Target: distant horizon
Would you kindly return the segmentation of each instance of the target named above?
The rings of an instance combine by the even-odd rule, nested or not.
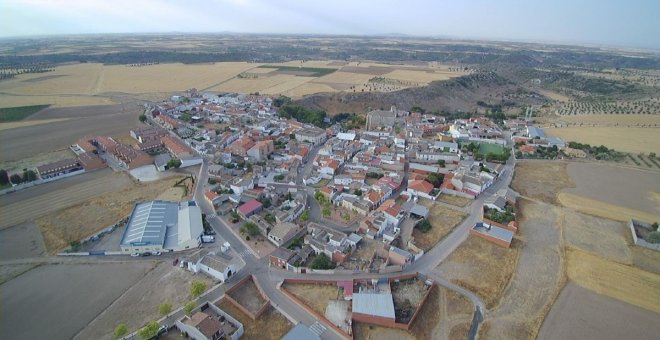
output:
[[[375,38],[428,39],[475,43],[483,42],[492,43],[517,43],[535,45],[546,45],[591,48],[602,48],[624,50],[631,52],[641,52],[660,53],[660,47],[655,47],[624,45],[604,42],[586,41],[571,41],[567,40],[563,41],[543,40],[484,37],[437,35],[420,35],[392,32],[388,33],[356,34],[309,33],[277,32],[263,32],[211,31],[149,31],[137,32],[105,32],[83,33],[63,33],[41,34],[6,36],[0,36],[0,40],[12,40],[42,38],[51,38],[81,36],[101,36],[105,35],[109,36],[152,35],[224,35],[274,36],[327,37],[343,38],[343,37],[366,38]]]
[[[115,0],[111,2],[100,0],[5,0],[0,3],[0,12],[5,14],[0,25],[0,37],[10,38],[88,34],[141,34],[176,32],[183,34],[219,34],[226,32],[237,34],[264,34],[350,36],[386,36],[435,37],[478,40],[602,46],[660,50],[660,21],[656,19],[660,10],[660,0],[632,0],[625,2],[590,0],[575,1],[563,0],[532,2],[521,0],[502,0],[495,2],[484,0],[447,1],[409,0],[403,5],[395,0],[367,0],[356,2],[349,0],[330,0],[322,3],[296,0],[192,0],[183,2],[172,0]]]

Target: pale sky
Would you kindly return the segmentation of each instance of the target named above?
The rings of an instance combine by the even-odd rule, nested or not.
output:
[[[660,49],[660,0],[489,0],[408,0],[402,1],[382,0],[135,0],[0,0],[0,37],[63,34],[173,32],[210,32],[334,34],[367,35],[398,33],[413,35],[544,42],[583,43]]]

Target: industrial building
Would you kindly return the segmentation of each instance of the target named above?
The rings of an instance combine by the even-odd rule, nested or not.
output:
[[[201,244],[201,237],[203,230],[201,211],[194,201],[174,202],[156,200],[136,204],[130,217],[120,243],[121,251],[126,254],[165,251],[180,251],[197,247]]]

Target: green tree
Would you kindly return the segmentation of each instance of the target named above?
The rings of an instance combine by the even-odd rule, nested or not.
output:
[[[263,199],[261,203],[262,203],[263,207],[267,209],[268,208],[270,207],[272,203],[271,203],[270,199],[266,198],[264,199]]]
[[[23,177],[24,181],[29,182],[34,181],[38,178],[37,177],[36,173],[32,170],[24,170]]]
[[[437,163],[439,166],[444,168],[446,164],[445,160],[441,159],[437,161]]]
[[[415,225],[415,228],[419,229],[422,233],[426,233],[430,231],[432,227],[431,223],[426,219],[423,219]]]
[[[658,222],[654,222],[652,225],[653,230],[658,231],[659,227],[659,226]]]
[[[9,184],[9,177],[7,171],[3,169],[0,169],[0,186],[4,186]]]
[[[230,214],[230,217],[233,223],[237,222],[240,218],[240,216],[236,211],[232,211]]]
[[[306,210],[301,214],[300,219],[302,222],[307,222],[309,219],[309,210]]]
[[[190,292],[193,298],[196,298],[202,294],[207,288],[207,284],[202,281],[196,280],[192,282]]]
[[[354,191],[354,195],[358,196],[362,196],[363,192],[361,189],[355,189]]]
[[[268,213],[264,216],[264,220],[265,220],[270,223],[271,223],[271,224],[276,222],[276,220],[274,216],[270,213]]]
[[[296,140],[296,137],[294,133],[291,133],[289,136],[290,140]]]
[[[324,270],[331,269],[335,268],[335,266],[325,253],[322,253],[315,257],[310,266],[313,269],[320,269]]]
[[[180,167],[182,163],[181,160],[174,158],[175,159],[170,159],[167,164],[167,167],[170,168],[178,168]]]
[[[169,314],[172,310],[172,305],[169,303],[164,303],[159,306],[159,313],[161,316],[165,316]]]
[[[190,301],[184,305],[184,313],[189,316],[193,315],[192,314],[192,312],[196,307],[196,302],[194,301]]]
[[[285,176],[282,174],[278,174],[273,177],[275,181],[279,181],[277,182],[284,180]]]
[[[146,122],[147,118],[146,115],[143,114],[139,116],[139,121],[143,123]]]
[[[123,337],[128,333],[128,329],[126,324],[125,323],[121,323],[115,328],[114,333],[115,337],[118,339]]]
[[[433,186],[437,188],[438,187],[443,183],[444,177],[442,174],[430,174],[426,179],[429,183],[433,184]]]
[[[255,236],[260,234],[260,231],[258,227],[255,223],[251,222],[246,222],[241,226],[240,231],[243,234],[247,234],[250,236]]]
[[[660,243],[660,231],[652,231],[654,232],[649,233],[645,239],[648,242],[654,244]]]
[[[15,184],[19,184],[23,182],[23,178],[18,174],[14,174],[10,176],[11,183]]]
[[[160,326],[159,325],[157,321],[151,321],[148,323],[142,328],[137,332],[138,335],[141,339],[146,340],[150,339],[156,336],[157,333]]]
[[[322,215],[327,218],[328,217],[330,217],[331,213],[331,209],[329,207],[325,206],[322,210]]]

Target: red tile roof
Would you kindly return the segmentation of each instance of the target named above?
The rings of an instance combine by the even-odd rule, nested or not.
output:
[[[255,199],[253,199],[249,201],[238,207],[238,210],[245,215],[246,215],[256,210],[262,206],[262,204],[258,201]]]
[[[419,192],[422,192],[428,194],[433,190],[433,185],[430,183],[424,180],[413,180],[408,186],[409,188]]]

